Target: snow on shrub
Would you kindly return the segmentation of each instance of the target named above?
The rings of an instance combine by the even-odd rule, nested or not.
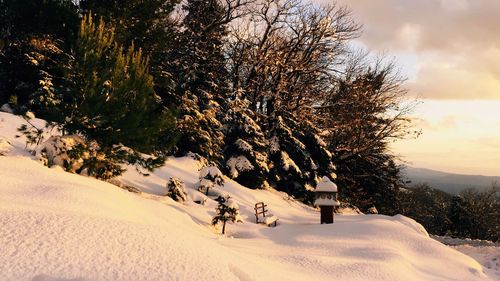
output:
[[[239,140],[236,140],[235,145],[239,147],[241,150],[246,151],[252,151],[253,149],[252,145],[251,145],[247,142],[241,139],[237,139]]]
[[[296,172],[297,174],[301,174],[301,170],[300,169],[296,164],[289,156],[287,152],[282,151],[281,154],[281,164],[284,171],[290,171],[290,168]]]
[[[13,114],[14,113],[14,109],[7,103],[5,104],[4,104],[0,107],[0,111],[3,111],[4,112]]]
[[[368,208],[367,213],[370,214],[378,214],[378,211],[376,207],[375,206],[371,206],[373,207]]]
[[[35,116],[33,112],[29,111],[27,111],[24,116],[29,119],[35,119]]]
[[[240,172],[253,170],[255,168],[254,167],[251,162],[247,159],[247,157],[241,155],[236,157],[231,157],[226,163],[226,165],[229,169],[231,179],[232,178],[236,178],[238,177]]]
[[[239,206],[229,197],[224,197],[220,196],[215,200],[219,203],[216,209],[216,214],[212,221],[212,225],[216,225],[220,222],[224,223],[222,229],[222,234],[225,234],[225,229],[227,221],[234,222],[243,222],[239,213]]]
[[[18,130],[26,136],[28,144],[37,145],[33,153],[37,159],[45,165],[49,167],[56,165],[62,167],[65,171],[107,180],[119,175],[124,171],[123,164],[138,163],[145,168],[154,165],[153,160],[143,157],[129,148],[122,145],[115,145],[110,148],[104,149],[98,145],[96,141],[89,141],[78,135],[73,135],[53,136],[43,142],[45,129],[30,128],[27,126],[22,126]]]
[[[8,154],[10,151],[12,147],[12,146],[8,140],[2,137],[0,137],[0,156],[4,156]]]
[[[243,185],[252,189],[259,188],[264,188],[269,186],[268,179],[269,168],[268,147],[266,137],[262,129],[256,121],[258,118],[253,111],[248,109],[248,101],[237,98],[230,102],[230,108],[224,118],[225,145],[224,150],[225,163],[223,163],[224,172],[234,180]]]
[[[75,173],[79,169],[81,168],[84,162],[84,158],[89,158],[86,154],[81,157],[74,157],[71,152],[77,147],[82,146],[86,146],[84,140],[80,136],[74,135],[67,135],[63,136],[52,136],[46,141],[39,145],[35,151],[35,157],[49,167],[56,165],[65,169],[66,171]]]
[[[171,177],[167,184],[167,191],[166,196],[170,197],[175,201],[179,202],[183,202],[187,200],[187,194],[186,189],[184,184],[180,179],[173,177],[174,178]]]
[[[208,194],[210,189],[216,187],[222,187],[224,184],[223,174],[222,173],[217,167],[213,166],[209,166],[201,169],[199,175],[199,181],[196,186],[200,192],[204,192],[207,196]]]
[[[206,196],[200,193],[193,193],[195,194],[191,194],[192,201],[196,203],[196,204],[205,205],[207,198]]]
[[[217,187],[212,187],[209,192],[208,195],[212,197],[212,198],[223,197],[227,198],[229,195],[224,191]]]

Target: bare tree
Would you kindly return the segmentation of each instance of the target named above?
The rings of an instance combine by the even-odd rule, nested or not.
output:
[[[348,9],[334,5],[322,6],[310,4],[305,4],[297,0],[265,0],[255,4],[252,15],[232,32],[231,43],[228,49],[229,66],[233,90],[242,92],[251,103],[253,109],[262,114],[270,115],[276,110],[300,112],[306,110],[311,111],[313,105],[319,103],[330,86],[331,77],[336,73],[337,65],[341,63],[343,54],[347,53],[346,42],[358,36],[360,28],[353,20]]]
[[[406,97],[407,91],[403,86],[404,78],[399,74],[393,61],[385,62],[383,58],[370,59],[368,52],[358,52],[352,54],[347,63],[343,66],[342,75],[337,76],[333,82],[333,87],[321,105],[315,106],[315,122],[323,131],[323,135],[331,150],[335,152],[334,160],[337,167],[338,180],[340,184],[350,188],[344,190],[344,195],[354,199],[356,204],[361,208],[368,208],[372,204],[384,213],[391,213],[397,209],[396,196],[399,188],[403,186],[400,175],[400,168],[397,163],[397,158],[390,150],[389,144],[393,141],[411,136],[417,137],[421,132],[412,129],[409,114],[418,103],[414,101],[408,101]]]
[[[315,107],[317,114],[317,121],[324,130],[324,135],[338,155],[338,159],[342,161],[354,157],[362,157],[374,151],[388,152],[387,143],[410,136],[418,136],[420,131],[413,130],[409,115],[418,103],[416,100],[410,100],[406,98],[407,91],[403,86],[405,79],[398,73],[394,61],[384,62],[383,58],[377,58],[371,63],[367,52],[359,52],[350,58],[349,63],[345,65],[343,76],[338,76],[333,87],[321,105]]]

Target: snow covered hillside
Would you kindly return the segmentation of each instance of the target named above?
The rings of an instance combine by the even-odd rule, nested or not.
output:
[[[217,203],[209,198],[204,206],[190,201],[178,203],[165,196],[165,185],[170,177],[178,177],[185,183],[191,198],[204,196],[193,188],[198,178],[199,163],[189,158],[170,159],[164,167],[147,177],[142,177],[132,168],[118,179],[122,184],[138,188],[142,193],[132,193],[109,183],[45,167],[24,151],[23,139],[15,139],[16,129],[23,122],[21,118],[5,113],[0,114],[0,281],[17,281],[164,280],[430,280],[494,280],[495,275],[486,275],[481,265],[472,258],[430,238],[423,227],[412,220],[402,216],[389,217],[380,215],[337,215],[333,225],[319,225],[319,211],[292,200],[281,192],[247,189],[226,178],[223,192],[229,194],[240,207],[243,223],[228,223],[226,236],[219,235],[219,230],[210,225]],[[255,223],[253,212],[254,204],[261,201],[266,203],[273,214],[279,218],[278,227],[271,228]]]

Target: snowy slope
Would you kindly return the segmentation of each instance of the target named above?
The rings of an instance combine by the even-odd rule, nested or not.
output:
[[[420,225],[403,216],[390,217],[377,215],[339,215],[333,225],[319,225],[319,212],[287,198],[285,194],[274,191],[249,190],[228,179],[224,189],[240,206],[244,223],[228,225],[228,234],[224,238],[210,224],[216,203],[209,199],[204,207],[190,202],[181,204],[163,196],[165,184],[169,177],[176,176],[185,182],[192,196],[198,194],[193,188],[200,164],[189,158],[170,159],[165,166],[148,177],[143,177],[131,168],[119,181],[143,190],[141,194],[131,193],[105,182],[44,167],[25,152],[22,140],[14,139],[15,129],[23,119],[0,112],[0,135],[11,144],[5,156],[0,157],[0,280],[10,281],[115,280],[416,280],[495,280],[485,275],[480,264],[471,258],[430,238]],[[274,215],[280,218],[277,228],[270,228],[254,223],[253,204],[263,200]]]

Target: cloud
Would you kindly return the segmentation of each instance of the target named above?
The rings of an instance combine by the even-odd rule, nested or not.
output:
[[[489,148],[487,149],[494,149],[499,151],[500,153],[500,139],[497,137],[485,137],[481,138],[478,138],[473,140],[474,143],[487,147]]]
[[[437,121],[432,120],[428,120],[420,117],[411,117],[412,126],[416,129],[422,129],[424,134],[429,131],[437,131],[452,130],[456,128],[459,121],[457,116],[453,115],[447,115],[442,118],[435,120]]]
[[[463,43],[467,46],[488,45],[494,44],[499,46],[500,37],[496,36],[500,31],[499,19],[500,9],[500,1],[493,0],[378,0],[338,0],[339,4],[350,7],[354,15],[364,26],[365,33],[362,40],[374,47],[381,49],[392,49],[405,48],[404,39],[400,36],[410,27],[419,33],[419,39],[414,46],[418,50],[440,50],[463,49]],[[328,3],[328,0],[323,0],[322,3]]]
[[[364,33],[360,39],[363,43],[376,52],[397,53],[408,53],[418,56],[419,61],[415,77],[409,77],[411,81],[408,85],[412,93],[426,98],[449,99],[500,99],[500,35],[500,1],[496,0],[369,0],[339,0],[339,4],[350,7],[355,18],[364,25]],[[327,4],[330,0],[317,0]]]
[[[421,130],[433,129],[433,125],[427,120],[423,118],[417,117],[413,117],[412,116],[411,121],[413,128]]]
[[[450,171],[461,173],[471,173],[493,175],[500,175],[500,113],[500,100],[426,100],[415,109],[412,115],[412,122],[416,129],[422,129],[423,133],[419,138],[404,140],[391,144],[393,150],[415,165],[434,169]]]
[[[437,128],[442,129],[451,129],[457,127],[457,117],[452,115],[448,115],[450,116],[447,116],[438,122],[440,123],[437,124]]]
[[[444,55],[439,56],[429,55],[418,63],[417,68],[416,76],[406,84],[412,94],[423,98],[446,99],[500,99],[500,72],[496,66],[487,66],[493,61],[497,61],[500,67],[500,50],[498,56],[477,55],[469,57],[465,54],[459,57],[451,55]],[[483,61],[484,64],[478,63]]]

